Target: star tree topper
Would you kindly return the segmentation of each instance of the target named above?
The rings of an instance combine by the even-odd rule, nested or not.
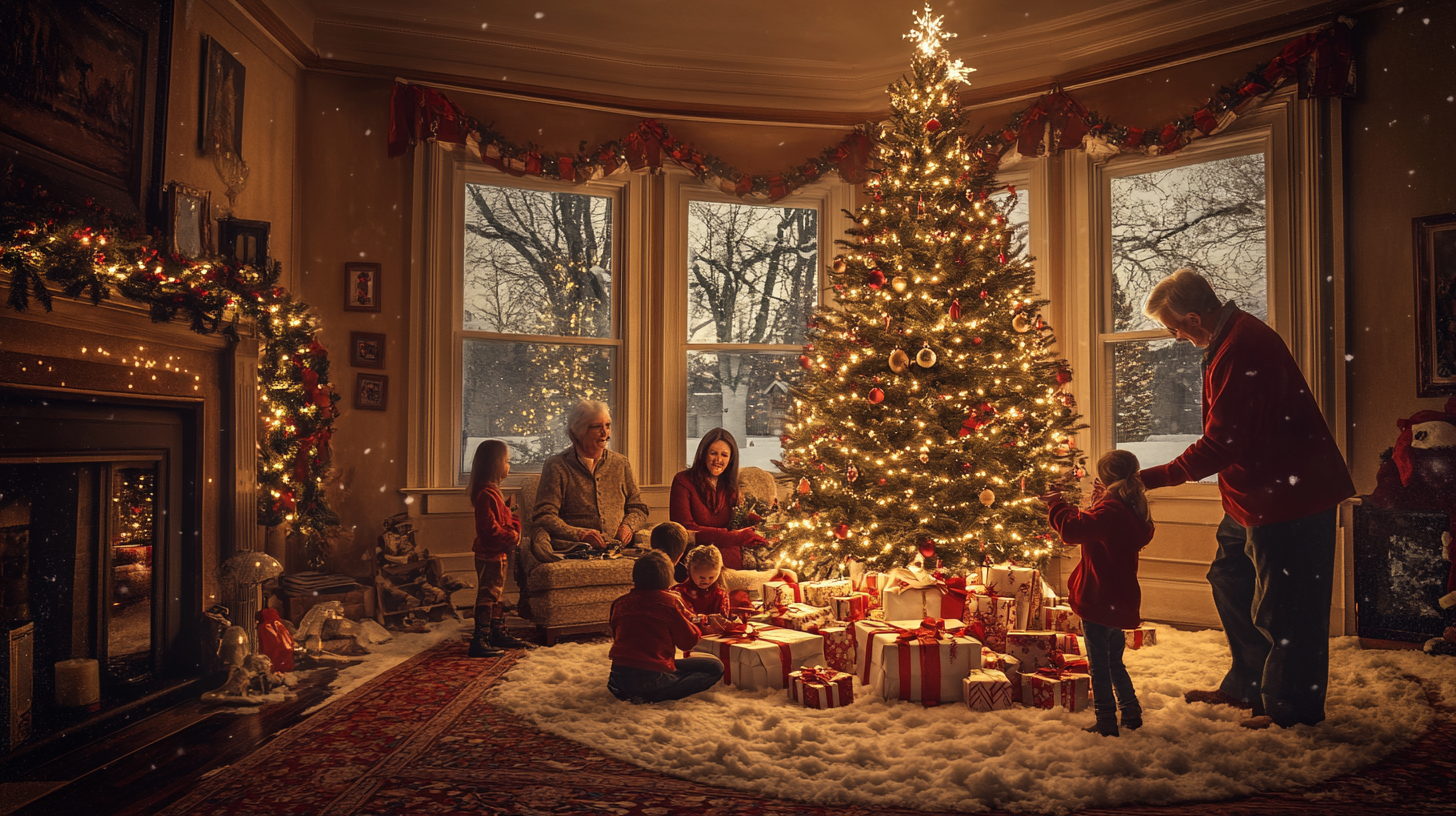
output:
[[[958,59],[951,60],[943,42],[958,35],[943,30],[943,16],[932,16],[932,7],[927,3],[923,12],[915,17],[917,27],[902,37],[915,43],[923,55],[932,58],[942,55],[946,61],[948,79],[968,84],[968,75],[977,69],[964,66],[962,60]]]

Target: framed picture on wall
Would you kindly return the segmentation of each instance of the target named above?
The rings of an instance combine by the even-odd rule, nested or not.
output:
[[[175,182],[170,182],[167,187],[166,206],[166,234],[171,250],[182,257],[197,259],[211,254],[210,192]]]
[[[1416,287],[1416,310],[1418,381],[1418,397],[1435,397],[1456,394],[1456,213],[1413,218],[1413,232]]]
[[[201,127],[199,131],[199,147],[205,155],[241,155],[244,110],[245,68],[233,54],[209,36],[204,36],[202,52],[202,96]]]
[[[382,369],[385,365],[385,357],[386,335],[381,333],[350,332],[350,363],[352,367]]]
[[[344,276],[345,310],[350,311],[380,312],[380,295],[381,265],[377,263],[346,263]]]
[[[384,375],[366,374],[357,374],[354,402],[355,409],[372,410],[385,410],[387,406],[387,399],[388,377]]]

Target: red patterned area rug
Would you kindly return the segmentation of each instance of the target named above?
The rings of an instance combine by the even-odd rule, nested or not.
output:
[[[614,814],[618,816],[678,816],[682,814],[749,814],[823,816],[850,814],[922,814],[926,811],[823,806],[710,787],[667,776],[604,756],[587,746],[543,733],[516,716],[495,709],[484,697],[516,661],[513,655],[495,661],[466,659],[464,641],[451,641],[428,650],[364,684],[236,764],[221,769],[161,813],[168,815],[247,816],[254,814],[306,814],[314,816],[473,814]],[[1425,687],[1437,719],[1430,730],[1380,763],[1311,788],[1199,805],[1082,810],[1087,816],[1138,815],[1330,814],[1336,816],[1456,812],[1456,708]]]

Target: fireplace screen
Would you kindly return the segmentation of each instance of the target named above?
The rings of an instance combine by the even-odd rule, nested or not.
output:
[[[157,465],[112,467],[109,490],[107,535],[110,567],[105,574],[106,651],[109,673],[118,679],[129,680],[146,676],[150,672],[153,637],[153,599],[154,589],[152,553],[156,541]]]

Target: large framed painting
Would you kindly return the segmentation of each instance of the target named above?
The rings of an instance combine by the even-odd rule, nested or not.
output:
[[[243,115],[245,96],[245,68],[239,60],[216,40],[210,37],[204,37],[202,56],[203,73],[202,82],[203,99],[202,108],[202,125],[199,129],[199,147],[205,155],[220,154],[242,156]]]
[[[163,223],[161,186],[171,28],[172,0],[0,0],[0,14],[6,22],[6,47],[0,50],[0,146],[14,158],[19,171],[35,176],[63,200],[93,199],[126,215],[144,217],[154,227]]]
[[[1456,394],[1456,212],[1413,219],[1413,251],[1415,263],[1418,382],[1418,397],[1435,397]]]

